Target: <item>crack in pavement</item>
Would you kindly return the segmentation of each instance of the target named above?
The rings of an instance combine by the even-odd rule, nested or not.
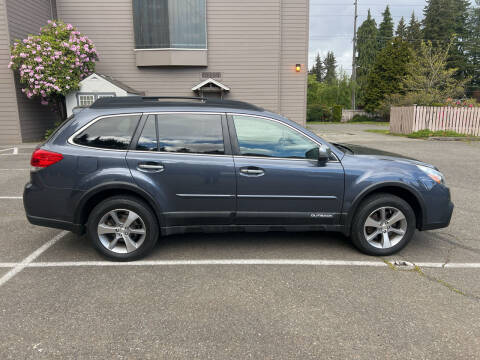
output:
[[[412,262],[406,261],[402,261],[406,264],[412,264],[413,268],[404,269],[388,260],[384,259],[383,260],[388,266],[388,267],[394,271],[401,271],[399,270],[410,272],[414,272],[423,278],[435,283],[439,284],[447,289],[452,292],[474,300],[476,301],[480,301],[480,296],[473,294],[463,290],[461,290],[450,283],[442,279],[428,274],[423,271],[421,267]],[[441,266],[443,269],[447,262]]]

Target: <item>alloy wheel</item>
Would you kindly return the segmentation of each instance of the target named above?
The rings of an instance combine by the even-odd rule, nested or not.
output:
[[[97,227],[97,233],[100,241],[103,246],[110,251],[117,253],[130,253],[138,249],[143,243],[146,236],[146,227],[144,222],[140,216],[133,211],[125,209],[115,209],[106,213],[100,220]]]
[[[388,249],[398,244],[403,238],[407,230],[407,221],[403,212],[394,207],[382,207],[373,211],[367,218],[364,225],[364,235],[367,242],[372,246],[382,249]]]

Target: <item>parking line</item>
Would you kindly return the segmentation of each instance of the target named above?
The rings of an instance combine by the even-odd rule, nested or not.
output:
[[[0,278],[0,287],[2,286],[25,268],[33,261],[37,258],[44,252],[61,239],[69,233],[68,231],[62,231],[57,235],[46,243],[44,244],[24,259],[19,263],[16,264],[13,268]]]
[[[193,266],[216,265],[284,265],[311,266],[335,266],[358,267],[386,267],[390,265],[382,261],[331,260],[323,259],[316,260],[294,259],[210,259],[188,260],[144,260],[128,262],[100,261],[71,261],[49,262],[33,262],[33,260],[64,236],[66,232],[62,232],[20,263],[0,263],[0,268],[14,268],[12,271],[19,267],[24,268],[43,268],[66,267],[104,267],[127,266]],[[442,268],[465,269],[480,269],[480,263],[452,263],[430,262],[419,262],[413,264],[423,268]],[[0,287],[2,284],[3,277],[0,281]],[[21,271],[21,269],[13,274]]]
[[[201,265],[299,265],[322,266],[358,266],[381,267],[387,266],[384,262],[376,261],[355,261],[333,260],[314,260],[292,259],[206,259],[204,260],[144,260],[129,262],[95,261],[54,262],[40,262],[28,264],[28,267],[58,267],[97,266],[178,266]]]
[[[389,265],[382,261],[364,261],[342,260],[314,260],[292,259],[210,259],[206,260],[150,260],[127,262],[97,261],[49,262],[31,262],[26,267],[79,267],[90,266],[94,267],[111,266],[181,266],[204,265],[287,265],[310,266],[336,266],[369,267],[386,267]],[[480,268],[480,263],[416,263],[417,266],[428,268]]]
[[[23,199],[23,197],[21,196],[0,196],[0,199]]]

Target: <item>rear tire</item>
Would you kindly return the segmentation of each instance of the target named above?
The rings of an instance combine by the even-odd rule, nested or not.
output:
[[[363,200],[354,216],[352,224],[351,235],[352,242],[359,250],[368,255],[383,256],[394,254],[406,246],[413,236],[416,228],[416,219],[414,211],[408,203],[400,197],[389,194],[375,194]]]
[[[145,202],[137,198],[130,196],[114,196],[103,201],[96,206],[91,212],[88,219],[87,228],[87,234],[96,249],[104,256],[110,259],[118,261],[132,261],[143,257],[151,251],[157,242],[159,233],[158,226],[155,214]]]

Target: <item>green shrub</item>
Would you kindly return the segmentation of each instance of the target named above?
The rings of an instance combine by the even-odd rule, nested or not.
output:
[[[326,105],[318,104],[312,104],[307,107],[307,121],[313,121],[328,122],[333,121],[333,117],[332,112]]]
[[[354,115],[350,122],[368,122],[377,121],[376,118],[373,118],[369,116],[364,115],[360,115],[356,114],[358,115]]]
[[[338,122],[340,122],[342,117],[342,106],[340,105],[334,105],[332,108],[332,115],[333,121]]]
[[[44,139],[47,140],[58,127],[62,125],[63,122],[62,121],[58,121],[54,123],[54,127],[45,131]]]

